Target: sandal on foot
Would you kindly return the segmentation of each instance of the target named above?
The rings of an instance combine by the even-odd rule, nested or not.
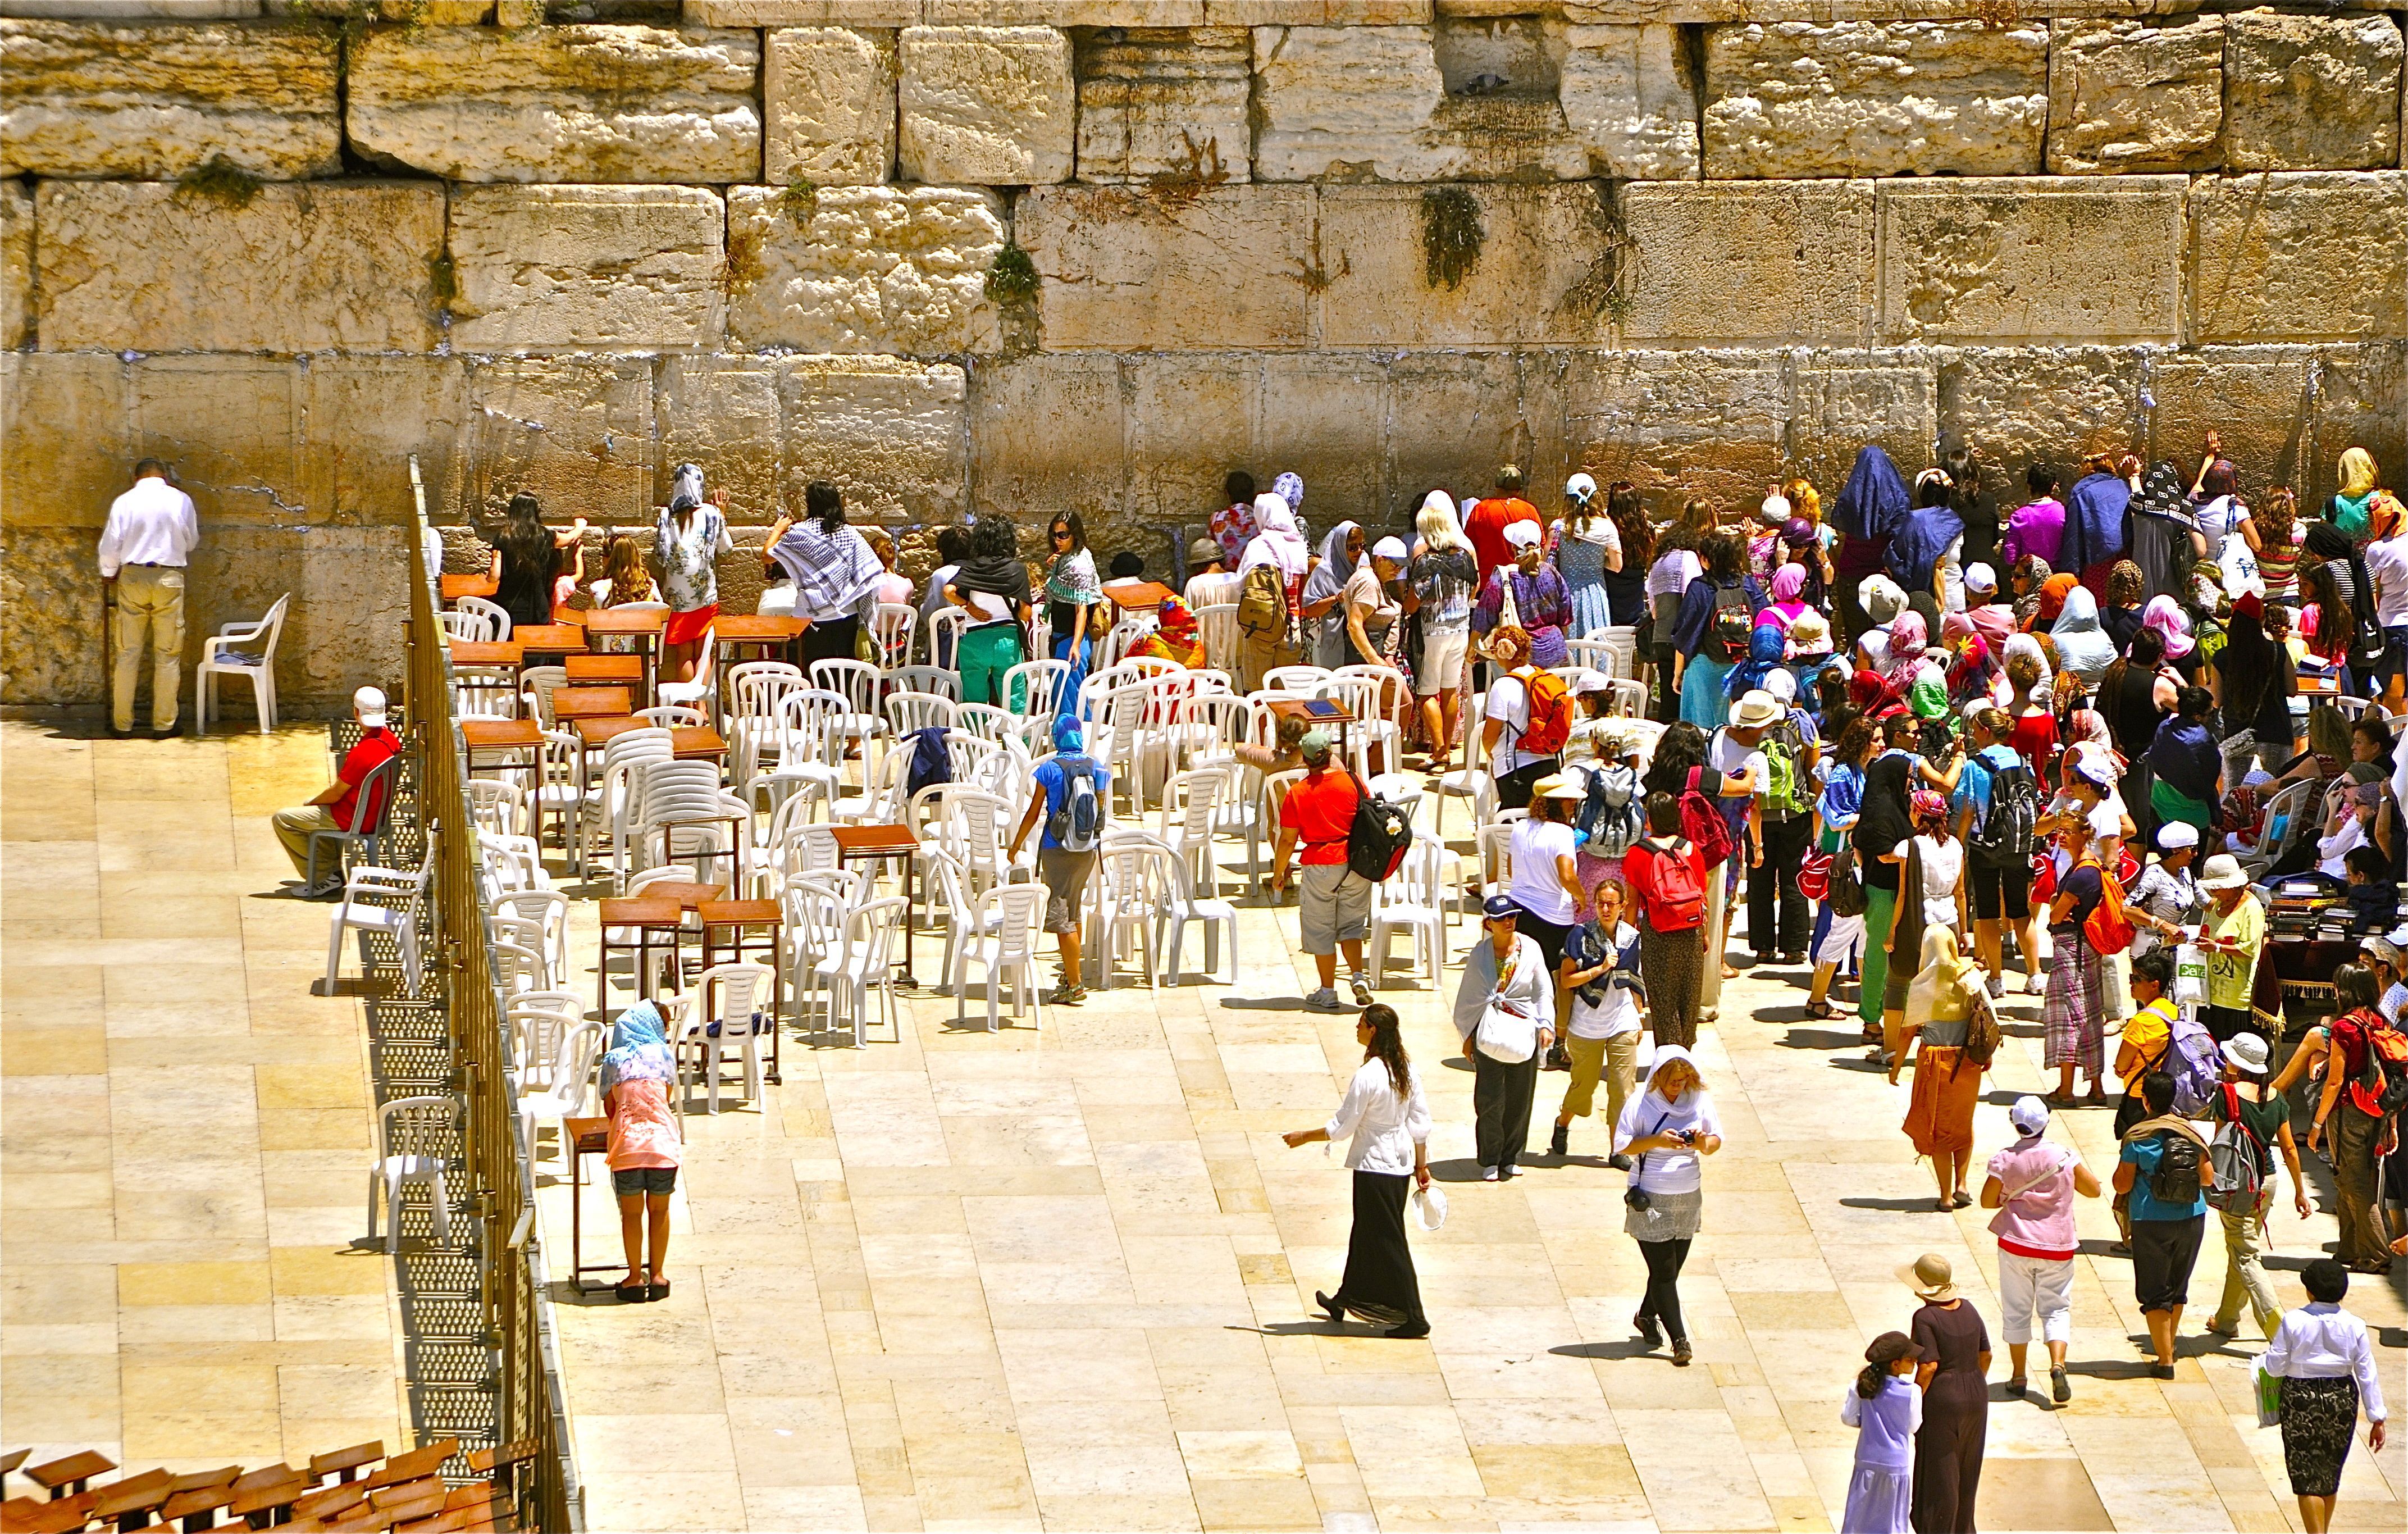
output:
[[[642,1281],[630,1281],[613,1286],[613,1293],[621,1303],[642,1303],[648,1298],[647,1285]]]
[[[648,1301],[659,1301],[667,1298],[671,1292],[671,1283],[664,1280],[649,1285],[645,1297]]]
[[[2054,1402],[2061,1405],[2070,1401],[2072,1396],[2067,1370],[2064,1367],[2056,1367],[2049,1370]]]
[[[1952,1194],[1949,1201],[1951,1209],[1961,1210],[1971,1207],[1972,1200],[1967,1192],[1959,1188]]]
[[[2014,1377],[2005,1382],[2005,1391],[2010,1399],[2020,1398],[2028,1393],[2028,1380],[2023,1377]]]

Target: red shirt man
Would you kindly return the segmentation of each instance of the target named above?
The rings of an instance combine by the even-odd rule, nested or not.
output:
[[[1513,563],[1513,551],[1505,539],[1504,528],[1512,523],[1526,521],[1542,527],[1536,508],[1519,497],[1525,484],[1521,470],[1509,464],[1498,472],[1497,483],[1500,495],[1475,502],[1465,519],[1465,530],[1479,560],[1482,583],[1498,567]]]
[[[298,898],[331,899],[340,892],[343,881],[338,843],[325,846],[313,871],[309,841],[316,833],[372,829],[383,814],[390,778],[365,807],[359,797],[369,775],[398,753],[401,742],[388,726],[385,696],[378,687],[365,686],[354,691],[354,715],[364,732],[358,742],[346,753],[335,781],[301,807],[277,810],[271,823],[297,874],[307,881],[315,870],[317,882],[293,892]]]

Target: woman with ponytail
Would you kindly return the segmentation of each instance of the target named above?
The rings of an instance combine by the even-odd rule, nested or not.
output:
[[[1921,1351],[1907,1334],[1894,1331],[1882,1334],[1866,1349],[1867,1361],[1842,1402],[1841,1420],[1859,1432],[1842,1526],[1843,1534],[1906,1534],[1910,1530],[1914,1439],[1922,1419],[1922,1393],[1914,1381]]]
[[[1349,1312],[1384,1327],[1384,1336],[1405,1340],[1427,1337],[1430,1328],[1424,1313],[1405,1227],[1406,1204],[1411,1188],[1429,1186],[1426,1144],[1431,1120],[1423,1089],[1403,1045],[1397,1011],[1383,1003],[1363,1011],[1355,1031],[1366,1054],[1332,1119],[1324,1126],[1285,1134],[1289,1147],[1348,1138],[1347,1166],[1354,1171],[1354,1219],[1343,1278],[1335,1296],[1315,1293],[1315,1299],[1333,1323],[1342,1324]]]

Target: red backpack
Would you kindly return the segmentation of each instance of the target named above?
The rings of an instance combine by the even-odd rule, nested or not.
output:
[[[1651,837],[1631,848],[1640,864],[1633,869],[1649,926],[1657,933],[1675,933],[1693,929],[1702,925],[1705,899],[1701,869],[1694,853],[1679,854]]]
[[[1697,847],[1702,866],[1709,868],[1717,867],[1728,860],[1734,849],[1729,823],[1700,789],[1701,768],[1692,767],[1689,772],[1680,801],[1684,835]]]

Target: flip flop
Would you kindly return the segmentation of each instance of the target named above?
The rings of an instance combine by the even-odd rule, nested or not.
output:
[[[640,1282],[624,1283],[613,1286],[613,1292],[621,1303],[642,1303],[648,1297],[646,1285]]]

